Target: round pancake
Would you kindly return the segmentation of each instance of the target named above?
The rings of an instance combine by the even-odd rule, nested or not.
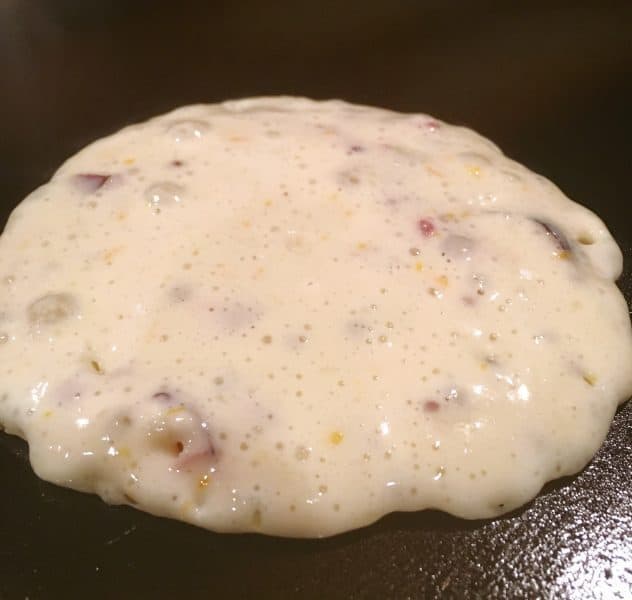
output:
[[[50,481],[218,531],[251,531],[290,536],[325,536],[365,525],[392,511],[437,508],[465,518],[486,518],[512,510],[534,497],[546,481],[581,470],[603,441],[617,404],[632,393],[632,337],[627,307],[614,282],[621,270],[621,252],[600,219],[564,196],[553,184],[511,160],[480,135],[420,114],[404,114],[340,102],[278,97],[184,107],[95,142],[65,163],[48,183],[34,192],[15,209],[0,240],[0,423],[28,441],[35,473]]]

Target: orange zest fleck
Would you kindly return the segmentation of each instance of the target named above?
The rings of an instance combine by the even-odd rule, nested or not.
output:
[[[343,440],[344,439],[344,435],[340,432],[339,431],[335,431],[330,434],[329,439],[330,442],[335,445],[339,445]]]
[[[436,280],[439,285],[444,288],[448,286],[448,280],[447,276],[443,275],[440,276],[436,278]]]

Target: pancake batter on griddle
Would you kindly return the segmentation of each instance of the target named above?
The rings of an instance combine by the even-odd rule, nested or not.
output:
[[[346,104],[293,98],[260,98],[182,108],[96,142],[65,163],[49,183],[35,191],[14,212],[0,240],[0,353],[1,359],[0,422],[29,441],[33,467],[44,479],[218,531],[251,531],[294,536],[324,536],[368,524],[387,512],[435,507],[466,518],[492,517],[532,499],[546,481],[582,469],[601,443],[617,405],[632,391],[632,345],[627,308],[613,281],[621,271],[621,253],[604,225],[594,214],[567,199],[554,185],[503,156],[493,144],[471,131],[429,118]]]

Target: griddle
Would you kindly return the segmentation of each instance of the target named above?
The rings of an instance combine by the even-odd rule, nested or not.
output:
[[[47,180],[60,163],[88,142],[126,125],[186,103],[215,101],[249,95],[291,93],[320,98],[335,97],[407,111],[427,112],[448,121],[470,126],[497,142],[509,155],[556,182],[571,197],[602,215],[625,252],[626,272],[620,281],[629,303],[632,299],[632,229],[628,212],[632,90],[632,13],[629,2],[565,2],[493,3],[461,1],[267,2],[211,2],[36,0],[6,0],[0,6],[0,193],[3,223],[11,209],[30,191]],[[253,535],[220,535],[122,507],[108,507],[98,499],[37,480],[30,468],[26,443],[0,433],[0,598],[440,598],[630,598],[632,587],[632,402],[619,408],[607,439],[590,465],[579,474],[549,484],[532,503],[508,515],[487,521],[464,521],[436,511],[391,515],[364,529],[323,540],[292,540]]]

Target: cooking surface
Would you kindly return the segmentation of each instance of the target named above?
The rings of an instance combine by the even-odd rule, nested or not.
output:
[[[255,94],[296,93],[322,98],[331,96],[403,110],[420,111],[472,127],[497,142],[506,153],[556,182],[570,197],[598,211],[626,253],[626,273],[620,282],[630,301],[632,241],[627,213],[626,161],[630,158],[631,53],[628,42],[631,12],[622,1],[602,11],[569,3],[533,3],[523,12],[487,10],[478,3],[399,5],[371,2],[341,9],[321,4],[298,9],[283,1],[265,13],[264,4],[246,2],[237,7],[191,3],[174,11],[172,2],[106,3],[89,11],[79,1],[6,3],[0,9],[0,70],[6,91],[0,99],[1,122],[0,165],[3,216],[32,189],[47,180],[59,164],[87,142],[124,125],[182,104]],[[624,597],[632,584],[630,504],[632,407],[629,403],[619,410],[607,441],[591,465],[579,475],[551,485],[527,508],[490,522],[466,522],[433,512],[393,515],[368,528],[324,541],[296,541],[261,537],[217,535],[122,508],[107,507],[97,499],[39,482],[28,466],[25,443],[0,435],[0,464],[4,493],[0,502],[0,596],[6,598],[68,596],[87,590],[92,595],[168,596],[185,591],[195,597],[235,595],[337,597],[463,596],[467,592],[487,596]]]

